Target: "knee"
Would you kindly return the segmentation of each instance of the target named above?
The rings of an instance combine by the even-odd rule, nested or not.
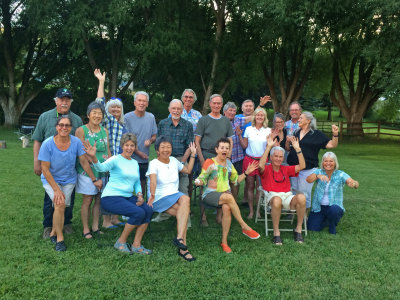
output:
[[[220,199],[224,201],[226,203],[235,202],[235,200],[232,194],[227,193],[223,193],[220,197]]]
[[[231,214],[231,210],[229,206],[230,205],[224,204],[222,206],[222,211],[224,216],[227,216]]]
[[[190,207],[190,198],[188,196],[184,195],[185,196],[181,196],[179,200],[179,205],[185,206],[186,207]]]
[[[296,194],[297,201],[300,206],[305,206],[306,204],[306,196],[303,194],[298,194],[297,196]]]
[[[270,205],[272,209],[281,209],[282,203],[282,199],[279,197],[273,197],[270,202]]]
[[[57,211],[64,212],[66,207],[65,203],[63,204],[54,204],[54,210]]]
[[[331,205],[333,206],[329,206],[328,211],[328,216],[335,217],[342,216],[343,214],[343,209],[337,205]]]

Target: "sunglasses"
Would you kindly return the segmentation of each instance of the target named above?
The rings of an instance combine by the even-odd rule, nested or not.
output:
[[[71,124],[59,123],[58,126],[62,128],[65,128],[63,127],[68,128],[72,127],[72,125]]]
[[[273,170],[272,174],[273,172],[273,180],[277,183],[281,183],[285,181],[285,176],[282,170],[283,169],[280,169],[280,173],[282,174],[283,179],[281,180],[276,180],[275,178],[275,174],[274,176],[275,172]]]

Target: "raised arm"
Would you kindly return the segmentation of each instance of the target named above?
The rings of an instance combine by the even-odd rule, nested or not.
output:
[[[97,94],[97,98],[103,98],[104,96],[104,86],[106,75],[106,73],[105,72],[101,73],[100,69],[95,69],[94,71],[94,75],[98,80],[99,82]]]
[[[191,142],[188,149],[190,152],[190,158],[189,162],[187,166],[185,165],[180,172],[186,174],[190,174],[193,168],[194,162],[195,161],[196,149],[194,142]]]
[[[332,124],[332,138],[328,143],[326,146],[327,149],[329,149],[337,147],[338,143],[339,129],[335,124]]]
[[[276,139],[273,139],[272,135],[268,135],[267,138],[267,145],[266,149],[263,154],[261,158],[260,157],[259,165],[259,169],[261,173],[263,173],[265,168],[265,164],[267,160],[269,153],[276,141]]]
[[[292,145],[296,152],[298,157],[299,164],[295,166],[295,172],[297,173],[305,168],[306,166],[303,154],[302,155],[302,151],[299,145],[299,139],[294,136],[292,136],[290,137]]]

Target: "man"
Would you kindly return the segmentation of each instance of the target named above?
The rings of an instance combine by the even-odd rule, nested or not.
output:
[[[300,116],[302,112],[302,109],[300,105],[297,101],[295,101],[291,103],[289,107],[289,114],[291,118],[290,120],[286,121],[285,126],[287,133],[288,136],[292,136],[295,130],[296,130],[299,128],[298,121]]]
[[[69,110],[72,102],[72,94],[67,88],[61,88],[57,90],[55,98],[54,98],[56,106],[55,108],[41,114],[32,137],[34,141],[33,149],[34,161],[34,171],[36,175],[40,176],[42,172],[41,167],[41,161],[38,159],[39,151],[43,141],[57,133],[56,126],[57,118],[62,115],[69,115],[72,121],[72,127],[71,134],[74,135],[76,129],[83,125],[81,118]],[[43,211],[43,226],[44,228],[42,236],[44,238],[49,238],[52,227],[52,222],[54,209],[51,200],[45,191]],[[71,196],[71,205],[65,209],[64,228],[64,232],[68,234],[72,233],[73,231],[71,224],[75,195],[75,189]]]
[[[254,102],[250,99],[248,99],[243,102],[241,107],[242,111],[242,114],[237,115],[237,117],[251,117],[253,114],[255,109],[255,105]],[[251,118],[249,118],[249,119],[246,123],[241,126],[240,127],[240,128],[242,132],[242,136],[243,136],[245,129],[249,126],[251,126]]]
[[[223,102],[222,96],[218,94],[214,94],[210,96],[209,104],[212,111],[209,114],[201,118],[198,123],[195,132],[195,141],[197,152],[201,167],[203,165],[205,160],[216,156],[215,146],[221,138],[227,138],[231,143],[228,157],[231,157],[232,145],[233,130],[229,120],[220,113]],[[202,226],[208,226],[208,224],[205,213],[203,213],[201,222]],[[217,215],[217,222],[221,224],[221,211],[219,211]]]
[[[293,146],[297,153],[299,164],[294,166],[286,166],[282,165],[284,158],[285,150],[278,146],[272,147],[277,141],[270,135],[267,139],[267,147],[259,163],[259,168],[261,176],[261,183],[264,191],[268,191],[267,201],[267,205],[270,205],[273,227],[273,243],[276,245],[282,245],[282,240],[280,236],[279,224],[282,208],[287,209],[296,210],[297,218],[297,226],[293,231],[295,243],[303,243],[302,230],[302,224],[306,209],[306,197],[302,194],[292,195],[290,181],[289,177],[296,177],[301,170],[305,168],[305,161],[297,138],[293,137],[290,138]],[[265,165],[270,152],[271,165]]]
[[[159,123],[157,131],[157,135],[160,136],[162,135],[169,138],[172,143],[172,156],[184,163],[186,162],[190,154],[189,144],[193,142],[194,138],[193,131],[193,127],[191,123],[185,119],[181,118],[183,107],[181,100],[177,99],[173,99],[170,103],[168,108],[171,116],[172,117],[161,120]],[[179,191],[188,196],[188,185],[189,183],[187,174],[180,173],[179,180]]]
[[[137,139],[137,146],[132,156],[138,162],[139,166],[140,178],[143,194],[146,194],[146,177],[145,175],[148,168],[149,150],[151,144],[156,140],[157,128],[154,116],[152,113],[146,112],[149,102],[149,95],[143,91],[137,91],[134,96],[134,102],[135,110],[124,115],[125,123],[127,131],[136,135]]]

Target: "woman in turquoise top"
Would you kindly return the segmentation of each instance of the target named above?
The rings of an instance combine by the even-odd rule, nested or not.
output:
[[[92,181],[79,163],[77,164],[78,178],[76,192],[83,195],[83,199],[81,209],[81,217],[83,228],[82,236],[87,239],[93,238],[93,234],[103,234],[99,229],[100,205],[100,193],[105,184],[105,173],[97,172],[92,166],[92,170],[96,178],[92,183]],[[110,152],[108,144],[108,134],[107,129],[103,128],[100,124],[102,122],[104,115],[103,107],[99,103],[93,102],[88,105],[87,114],[89,121],[87,124],[80,127],[76,130],[75,135],[82,141],[88,141],[92,145],[96,144],[97,151],[96,153],[96,157],[99,162],[103,162],[110,156]],[[92,232],[89,228],[89,216],[92,215]],[[90,214],[90,207],[94,199],[94,203]]]
[[[96,144],[92,145],[87,141],[84,142],[85,151],[93,162],[96,170],[100,172],[110,172],[110,179],[102,193],[101,202],[102,206],[108,211],[112,213],[124,215],[129,218],[121,235],[114,245],[116,249],[122,252],[128,253],[151,254],[152,251],[143,247],[141,241],[151,219],[153,211],[151,207],[144,203],[140,181],[139,168],[137,161],[131,158],[137,144],[137,139],[134,134],[128,133],[122,136],[121,141],[122,153],[116,156],[113,156],[101,164],[96,157]],[[135,237],[131,248],[128,246],[127,239],[129,235],[136,228]]]
[[[306,180],[310,183],[317,181],[317,183],[312,200],[312,207],[307,226],[309,230],[316,231],[321,231],[324,227],[329,226],[329,233],[336,234],[336,228],[345,210],[343,206],[343,187],[346,183],[350,187],[356,189],[359,187],[359,183],[344,172],[338,169],[339,165],[336,155],[332,152],[327,152],[322,156],[321,169],[314,170],[313,173],[308,176]]]

